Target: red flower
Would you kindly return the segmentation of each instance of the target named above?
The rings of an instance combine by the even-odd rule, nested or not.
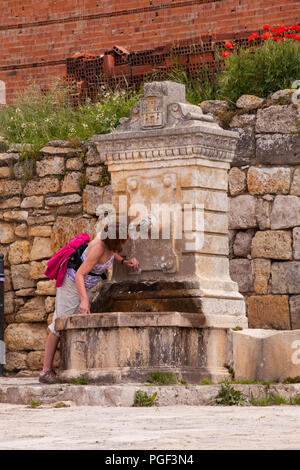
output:
[[[229,56],[230,55],[228,51],[226,51],[221,54],[223,58],[224,57],[225,58]]]
[[[259,35],[255,33],[254,33],[247,39],[250,41],[254,40],[254,39],[258,38]]]
[[[272,33],[270,32],[268,32],[266,33],[260,37],[264,40],[265,40],[269,38],[270,37],[272,37]]]
[[[279,38],[274,36],[272,39],[274,41],[278,41],[279,39]]]
[[[225,43],[225,48],[230,49],[234,48],[233,47],[231,43]]]
[[[269,25],[264,25],[263,28],[265,30],[269,30],[270,29]]]

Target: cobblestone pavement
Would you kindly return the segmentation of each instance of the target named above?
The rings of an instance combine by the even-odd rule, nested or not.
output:
[[[242,407],[198,406],[175,406],[144,408],[70,406],[66,408],[54,408],[47,404],[34,410],[23,405],[0,404],[0,449],[35,449],[94,449],[117,450],[151,450],[234,449],[300,449],[300,406]]]

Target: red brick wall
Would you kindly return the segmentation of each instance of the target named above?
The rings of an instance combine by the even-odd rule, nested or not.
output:
[[[146,49],[181,39],[187,39],[207,34],[228,33],[229,37],[236,32],[256,30],[266,23],[271,25],[300,23],[300,0],[220,0],[214,1],[204,0],[67,0],[0,0],[0,80],[6,81],[7,93],[7,102],[11,102],[18,90],[22,89],[29,79],[35,79],[42,84],[46,84],[51,78],[62,76],[65,71],[65,59],[76,52],[102,53],[116,44],[125,47],[131,51]]]

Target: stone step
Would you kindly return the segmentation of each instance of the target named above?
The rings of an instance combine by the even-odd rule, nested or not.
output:
[[[157,396],[154,403],[157,407],[180,405],[198,406],[205,405],[210,406],[215,405],[215,400],[221,388],[221,384],[211,385],[197,385],[147,386],[143,384],[129,384],[101,386],[95,385],[39,384],[37,377],[23,378],[16,378],[0,377],[0,403],[30,405],[33,401],[38,402],[42,405],[66,402],[75,406],[132,407],[137,391],[145,392],[150,397],[157,391]],[[288,400],[300,396],[300,383],[296,384],[275,384],[271,385],[251,384],[252,385],[238,384],[232,385],[236,390],[240,390],[248,400],[252,396],[257,399],[261,399],[267,396],[280,396]]]

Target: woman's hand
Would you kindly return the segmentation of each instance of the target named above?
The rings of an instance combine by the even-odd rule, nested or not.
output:
[[[79,313],[82,314],[90,314],[90,309],[89,302],[85,300],[83,301],[81,301],[79,308]]]
[[[127,260],[123,263],[130,267],[136,270],[138,269],[140,265],[138,261],[134,258],[129,259],[131,260]]]

